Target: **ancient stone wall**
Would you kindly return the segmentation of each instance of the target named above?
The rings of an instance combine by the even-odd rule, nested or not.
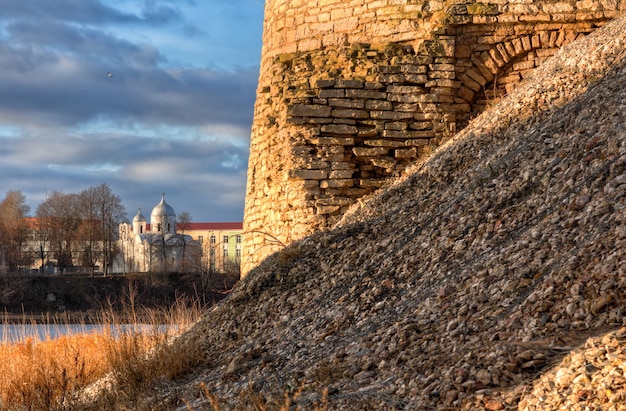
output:
[[[385,184],[388,179],[441,143],[487,107],[500,99],[545,59],[557,52],[559,48],[587,34],[611,18],[626,12],[626,0],[514,1],[498,0],[480,3],[469,1],[363,0],[342,1],[332,0],[266,0],[262,60],[252,132],[244,222],[246,253],[241,260],[244,274],[268,254],[315,231],[332,227],[353,203]]]

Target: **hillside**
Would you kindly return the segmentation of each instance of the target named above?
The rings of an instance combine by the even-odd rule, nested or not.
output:
[[[480,116],[425,162],[350,212],[333,231],[316,234],[270,257],[238,284],[235,290],[177,343],[202,346],[205,360],[182,381],[166,382],[145,397],[157,408],[201,410],[219,402],[221,409],[253,409],[263,401],[273,410],[290,395],[292,404],[308,409],[323,405],[331,409],[409,409],[414,410],[497,409],[622,409],[626,400],[626,353],[623,306],[626,289],[626,20],[620,19],[565,48],[539,68],[532,77],[491,110]]]

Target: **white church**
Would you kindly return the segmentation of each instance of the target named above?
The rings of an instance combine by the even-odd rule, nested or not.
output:
[[[200,243],[189,235],[177,233],[176,228],[176,214],[173,208],[164,201],[165,194],[163,192],[161,200],[152,210],[149,224],[139,208],[131,223],[122,223],[119,227],[120,254],[115,264],[114,271],[122,273],[139,272],[156,272],[192,270],[201,250]]]

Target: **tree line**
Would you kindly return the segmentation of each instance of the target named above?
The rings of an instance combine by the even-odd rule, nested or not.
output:
[[[7,273],[17,273],[22,269],[28,269],[37,264],[41,273],[48,267],[55,267],[62,273],[69,268],[77,265],[93,274],[99,266],[105,276],[109,271],[114,258],[119,251],[117,243],[119,224],[126,220],[126,211],[119,196],[113,192],[107,183],[87,188],[79,193],[65,193],[55,190],[37,207],[34,218],[29,217],[30,209],[23,194],[18,190],[9,190],[0,204],[0,271]]]

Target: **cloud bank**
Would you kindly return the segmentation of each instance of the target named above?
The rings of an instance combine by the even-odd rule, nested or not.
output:
[[[245,65],[253,54],[259,60],[263,5],[254,1],[216,2],[212,8],[189,1],[165,1],[105,2],[94,0],[3,0],[0,18],[0,171],[2,177],[0,195],[9,190],[22,190],[33,212],[49,191],[77,192],[106,181],[122,199],[131,217],[139,206],[150,210],[160,199],[160,192],[165,190],[167,200],[177,212],[189,211],[195,221],[226,221],[242,219],[249,139],[259,64]],[[228,55],[220,54],[225,44],[213,42],[215,26],[228,27],[227,18],[233,19],[230,26],[233,45]],[[236,30],[241,19],[256,22],[245,30]],[[247,11],[243,18],[240,11],[245,6]],[[237,53],[241,54],[242,65],[237,61]]]

